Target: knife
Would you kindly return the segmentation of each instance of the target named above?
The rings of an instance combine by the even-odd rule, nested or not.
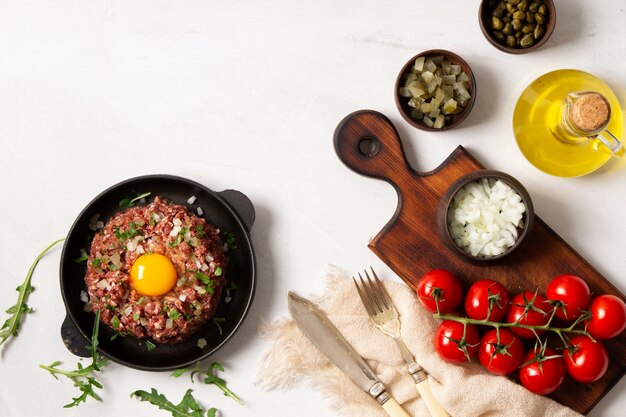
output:
[[[362,358],[346,340],[320,309],[313,303],[308,300],[297,295],[290,291],[288,295],[288,307],[292,317],[298,326],[309,340],[323,353],[346,375],[362,390],[378,401],[390,417],[410,417],[398,403],[386,390],[385,386]]]

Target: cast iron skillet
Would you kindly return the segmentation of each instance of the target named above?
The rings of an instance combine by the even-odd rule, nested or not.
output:
[[[112,360],[126,366],[147,371],[165,371],[187,366],[207,357],[222,347],[243,322],[252,301],[255,289],[255,258],[249,234],[255,215],[254,207],[246,195],[234,190],[228,190],[217,193],[200,184],[184,178],[167,175],[148,175],[127,180],[113,186],[101,193],[84,208],[71,228],[64,245],[61,257],[60,274],[61,293],[68,313],[60,331],[66,347],[74,354],[87,357],[89,353],[84,346],[91,343],[94,313],[84,311],[84,303],[81,299],[81,291],[87,291],[84,279],[86,272],[86,262],[77,263],[73,260],[78,257],[81,249],[90,250],[90,235],[94,234],[89,228],[89,221],[97,212],[104,223],[119,210],[119,202],[126,198],[131,198],[139,193],[151,192],[148,203],[156,196],[164,197],[176,203],[189,207],[195,215],[198,205],[204,212],[203,217],[222,231],[228,231],[235,235],[237,248],[229,250],[228,280],[235,283],[237,288],[231,292],[232,300],[228,303],[224,302],[225,290],[215,316],[226,319],[221,324],[222,334],[211,319],[197,332],[184,342],[173,345],[158,345],[155,349],[148,351],[145,341],[132,337],[119,337],[111,341],[114,331],[105,325],[100,325],[99,350]],[[196,345],[201,337],[207,341],[207,346],[202,350]],[[193,194],[197,199],[192,206],[186,203]]]

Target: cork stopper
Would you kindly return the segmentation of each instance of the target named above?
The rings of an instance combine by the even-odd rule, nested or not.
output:
[[[598,93],[592,92],[582,94],[573,104],[570,110],[570,118],[574,125],[583,132],[592,132],[601,130],[607,125],[610,118],[610,106],[605,97]]]

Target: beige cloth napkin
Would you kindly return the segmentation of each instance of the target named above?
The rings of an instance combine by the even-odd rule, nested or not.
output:
[[[383,282],[400,313],[402,335],[411,352],[428,373],[433,394],[452,417],[528,416],[575,417],[582,415],[547,398],[533,394],[506,378],[488,374],[477,361],[460,366],[444,363],[433,349],[432,338],[439,322],[420,306],[412,290],[404,284],[387,281]],[[259,329],[261,336],[273,341],[264,358],[257,376],[257,384],[266,389],[287,389],[304,380],[308,380],[330,400],[336,413],[346,416],[381,417],[387,416],[377,402],[360,390],[327,359],[303,334],[290,319],[263,325]],[[428,411],[420,398],[394,341],[375,328],[368,318],[352,280],[347,278],[334,267],[327,273],[325,294],[317,297],[306,296],[316,302],[346,338],[375,371],[391,393],[410,415],[428,417]]]

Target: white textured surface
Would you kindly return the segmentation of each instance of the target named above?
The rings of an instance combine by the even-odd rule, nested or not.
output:
[[[15,291],[33,258],[49,242],[65,234],[81,208],[104,188],[129,177],[151,173],[170,173],[192,178],[216,190],[235,187],[249,195],[258,210],[253,233],[259,268],[257,296],[243,329],[214,357],[225,364],[228,383],[247,402],[243,409],[211,387],[194,386],[202,404],[218,406],[225,416],[303,416],[334,415],[323,398],[308,386],[292,392],[261,392],[252,382],[266,344],[255,335],[258,322],[286,316],[285,295],[289,288],[304,294],[320,291],[324,265],[333,262],[352,272],[372,263],[386,279],[393,275],[364,245],[388,220],[397,205],[391,186],[361,177],[347,170],[334,155],[331,138],[337,123],[347,114],[362,107],[382,111],[396,123],[411,162],[420,170],[431,170],[461,143],[488,167],[507,171],[522,181],[533,197],[537,213],[620,289],[626,292],[626,227],[625,160],[613,161],[594,175],[577,179],[552,178],[534,169],[518,151],[511,130],[511,116],[517,96],[533,78],[557,68],[578,68],[598,75],[614,88],[622,103],[626,103],[626,29],[623,2],[557,1],[558,19],[554,35],[541,50],[522,56],[503,55],[484,40],[477,25],[477,1],[331,1],[309,2],[291,0],[243,1],[4,1],[0,2],[0,183],[0,307],[14,304]],[[154,387],[177,400],[189,386],[164,374],[142,373],[111,364],[101,378],[106,387],[103,404],[90,401],[74,410],[60,409],[76,391],[65,381],[56,381],[36,366],[59,359],[70,365],[75,361],[61,343],[58,330],[64,314],[58,286],[58,250],[42,261],[33,280],[38,289],[29,302],[38,312],[29,316],[19,337],[3,350],[0,362],[0,416],[57,416],[166,415],[128,397],[131,390]],[[465,57],[476,74],[479,92],[474,110],[459,130],[431,135],[413,129],[399,117],[391,96],[396,73],[408,58],[423,49],[447,48]],[[621,381],[590,415],[620,417],[626,405],[625,381]]]

